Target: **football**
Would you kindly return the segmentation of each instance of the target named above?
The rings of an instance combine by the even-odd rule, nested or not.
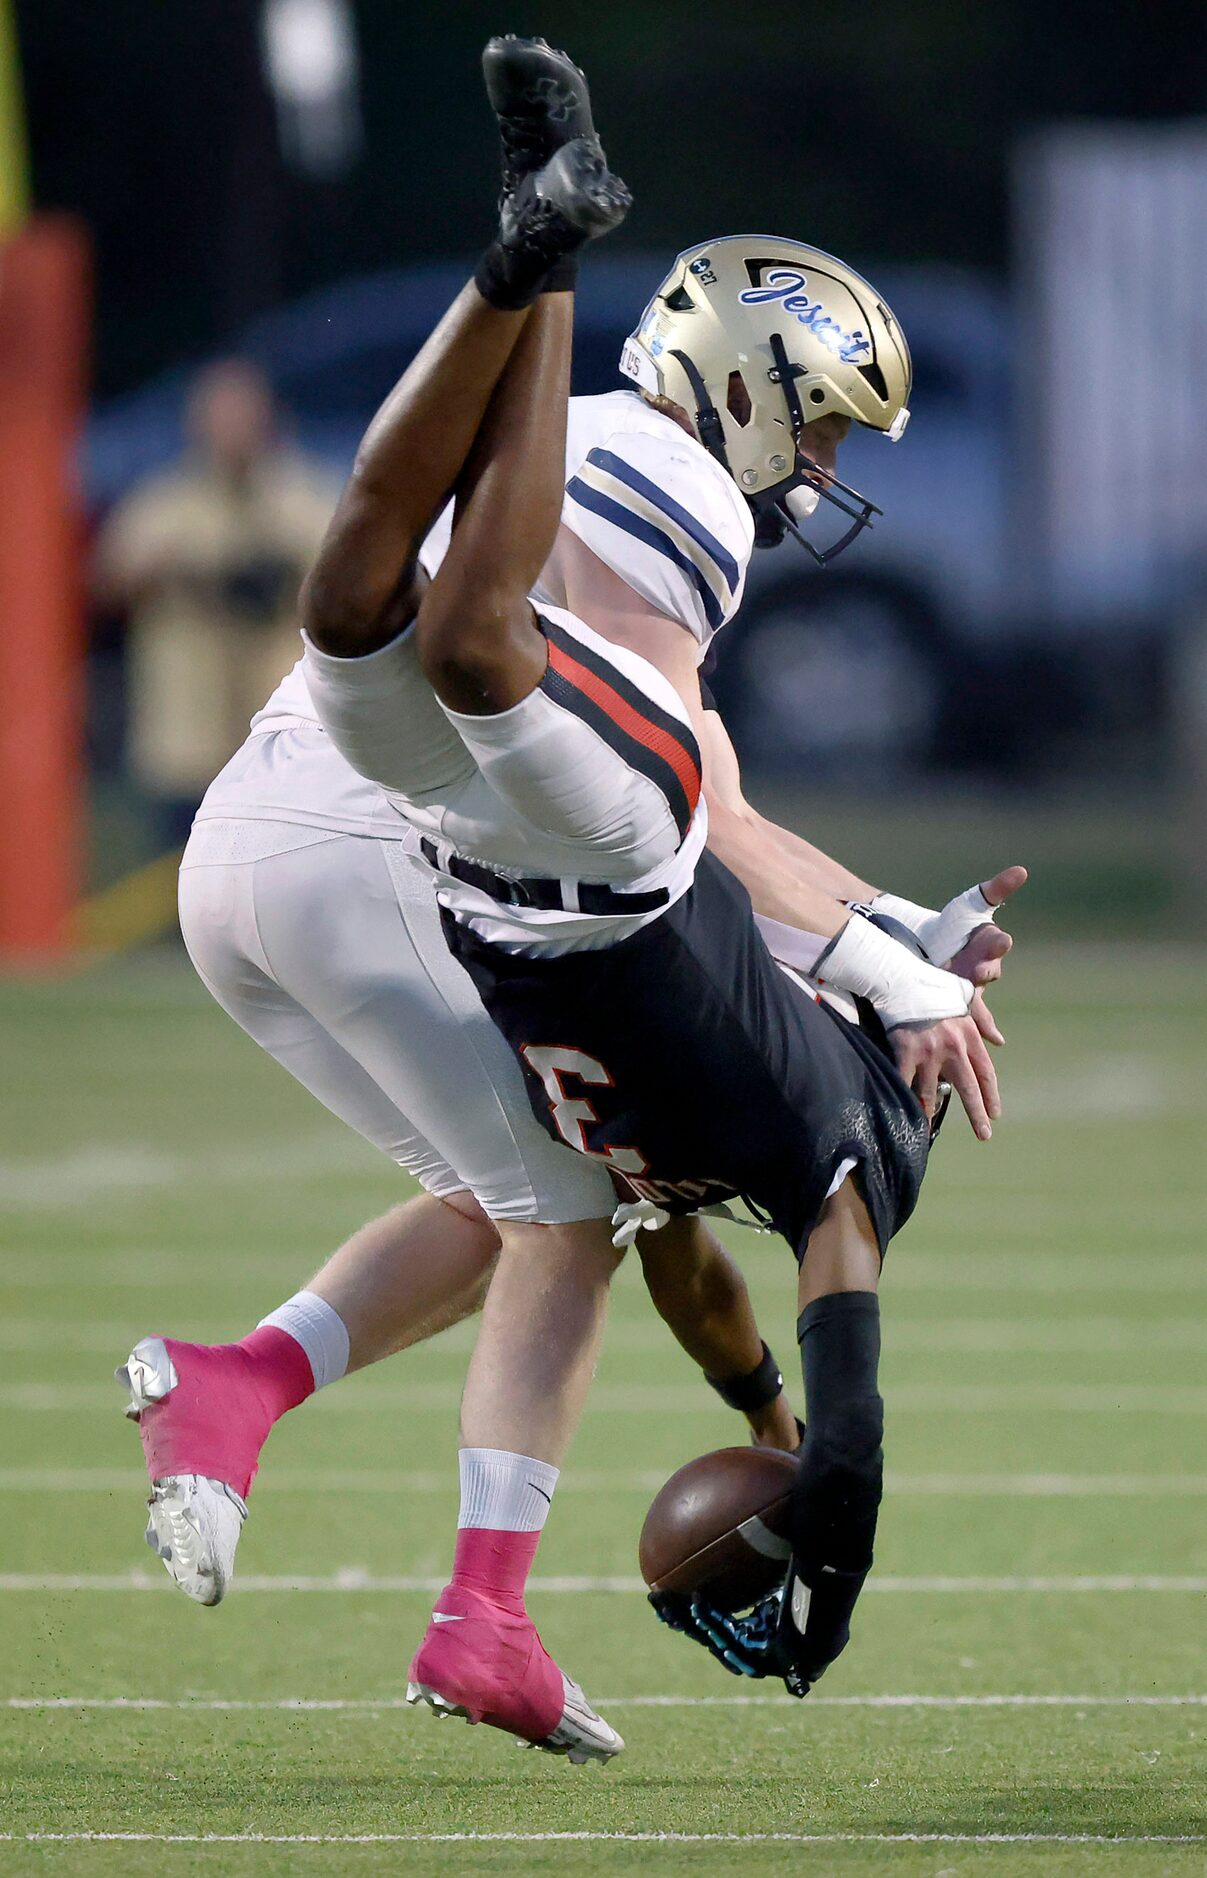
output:
[[[648,1510],[639,1541],[640,1573],[651,1590],[704,1594],[718,1607],[727,1611],[745,1610],[772,1591],[782,1580],[790,1549],[786,1537],[788,1507],[797,1468],[796,1458],[779,1450],[757,1447],[734,1447],[711,1452],[684,1465],[665,1483]]]

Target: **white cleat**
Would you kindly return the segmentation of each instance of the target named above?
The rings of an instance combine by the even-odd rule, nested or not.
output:
[[[170,1577],[193,1600],[208,1607],[218,1604],[228,1591],[234,1572],[234,1557],[248,1507],[228,1484],[196,1475],[182,1475],[155,1481],[149,1498],[146,1542],[162,1561]]]
[[[195,1474],[161,1476],[152,1481],[145,1541],[162,1561],[170,1577],[193,1600],[208,1607],[218,1604],[228,1591],[233,1575],[235,1553],[248,1509],[242,1497],[227,1483]],[[131,1392],[124,1414],[137,1423],[145,1409],[164,1400],[178,1384],[178,1374],[161,1337],[148,1337],[137,1343],[126,1364],[115,1370],[116,1380]]]
[[[405,1701],[411,1706],[425,1705],[430,1708],[438,1721],[452,1717],[463,1719],[473,1724],[476,1720],[464,1705],[452,1703],[435,1689],[423,1684],[408,1682]]]
[[[566,1757],[573,1765],[584,1765],[593,1761],[606,1763],[625,1748],[623,1738],[592,1708],[578,1685],[563,1672],[565,1703],[562,1719],[550,1735],[539,1742],[514,1734],[513,1743],[521,1749],[534,1749]],[[427,1705],[438,1720],[454,1717],[464,1719],[472,1724],[478,1720],[464,1705],[451,1702],[435,1688],[423,1683],[408,1682],[405,1701],[412,1706]]]
[[[548,1752],[566,1755],[572,1764],[583,1765],[594,1760],[605,1764],[625,1747],[623,1738],[592,1708],[578,1685],[563,1671],[565,1702],[562,1721],[546,1740],[535,1745]]]

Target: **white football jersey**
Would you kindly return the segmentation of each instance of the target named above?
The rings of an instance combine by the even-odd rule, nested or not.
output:
[[[696,439],[632,391],[571,400],[567,439],[567,487],[561,522],[656,610],[682,622],[696,637],[702,660],[713,634],[733,617],[740,604],[755,539],[750,509],[729,476]]]

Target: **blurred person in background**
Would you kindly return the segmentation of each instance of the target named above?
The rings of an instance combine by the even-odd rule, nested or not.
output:
[[[250,717],[296,659],[296,602],[301,579],[314,558],[339,492],[321,468],[284,442],[270,386],[254,363],[232,358],[207,366],[191,387],[186,413],[187,451],[179,463],[140,482],[109,515],[98,540],[94,590],[99,603],[128,615],[127,687],[128,703],[127,758],[131,774],[161,806],[161,835],[168,845],[183,844],[197,804],[215,773],[242,743]]]

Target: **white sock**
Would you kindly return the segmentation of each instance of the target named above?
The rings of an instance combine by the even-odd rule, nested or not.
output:
[[[349,1336],[345,1324],[333,1307],[315,1293],[303,1289],[264,1318],[257,1327],[271,1326],[281,1329],[300,1345],[310,1362],[316,1391],[344,1376],[349,1358]]]
[[[560,1471],[548,1463],[507,1451],[482,1448],[462,1448],[459,1457],[461,1496],[458,1529],[479,1528],[515,1532],[538,1532],[543,1529]]]

